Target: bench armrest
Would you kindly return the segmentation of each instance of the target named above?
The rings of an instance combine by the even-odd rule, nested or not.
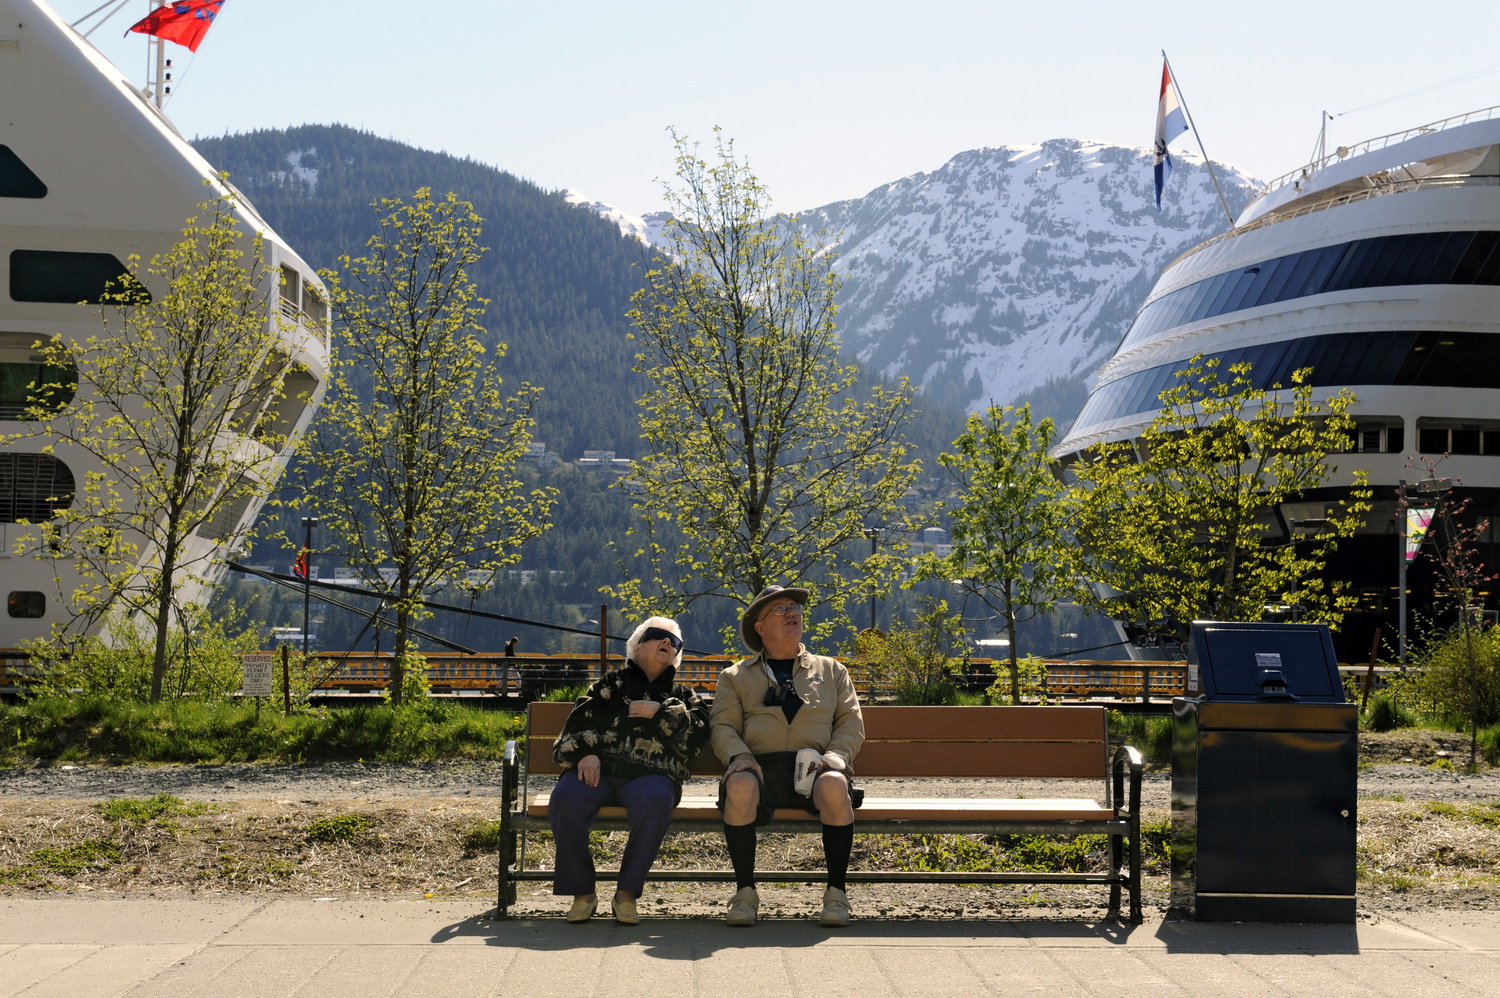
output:
[[[514,739],[506,741],[503,757],[501,797],[501,813],[511,812],[514,808],[520,788],[519,769],[519,755],[517,743]],[[522,804],[523,809],[525,803],[523,799]]]
[[[1134,746],[1123,745],[1116,750],[1112,763],[1112,784],[1111,805],[1122,813],[1134,816],[1139,815],[1143,766],[1143,756]],[[1127,773],[1129,778],[1128,793],[1125,784]]]

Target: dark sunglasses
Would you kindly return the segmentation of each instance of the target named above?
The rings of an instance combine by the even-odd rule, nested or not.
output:
[[[674,650],[680,651],[683,647],[682,639],[670,631],[657,627],[647,627],[642,635],[640,641],[642,643],[664,639],[669,641]]]

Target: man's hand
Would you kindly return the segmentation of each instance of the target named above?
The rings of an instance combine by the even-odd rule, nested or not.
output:
[[[577,767],[579,779],[591,787],[598,787],[601,773],[601,761],[597,755],[591,754],[586,756],[579,762]]]
[[[748,770],[754,772],[760,780],[764,783],[764,774],[753,754],[743,753],[733,758],[726,768],[725,773],[726,777],[735,773]]]
[[[628,716],[634,718],[649,719],[655,716],[660,709],[661,704],[655,701],[643,700],[636,700],[629,703]]]

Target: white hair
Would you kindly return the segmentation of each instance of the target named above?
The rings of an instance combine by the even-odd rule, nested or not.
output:
[[[627,640],[625,648],[625,653],[627,660],[634,660],[635,653],[644,633],[648,628],[655,627],[667,630],[681,639],[682,635],[681,629],[675,620],[666,617],[654,616],[644,621],[638,626]],[[680,666],[683,654],[683,650],[678,648],[673,663],[674,667]]]

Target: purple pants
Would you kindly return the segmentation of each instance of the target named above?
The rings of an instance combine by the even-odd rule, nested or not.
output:
[[[629,779],[601,776],[598,787],[591,787],[578,778],[576,768],[563,773],[551,794],[549,812],[556,848],[554,895],[587,895],[595,893],[596,874],[587,836],[601,806],[624,806],[630,829],[616,890],[639,896],[666,832],[678,797],[674,782],[664,775],[650,775]]]

